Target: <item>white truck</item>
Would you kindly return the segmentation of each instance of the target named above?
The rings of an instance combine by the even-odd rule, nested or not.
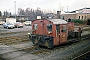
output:
[[[14,18],[6,18],[6,24],[8,22],[13,24],[16,23],[16,19]]]

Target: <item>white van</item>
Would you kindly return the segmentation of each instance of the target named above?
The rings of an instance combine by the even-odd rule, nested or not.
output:
[[[25,21],[24,24],[27,25],[31,25],[31,21]]]

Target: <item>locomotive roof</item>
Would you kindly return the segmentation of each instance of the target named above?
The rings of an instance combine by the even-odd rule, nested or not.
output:
[[[47,19],[49,20],[55,24],[67,24],[67,21],[60,19]]]

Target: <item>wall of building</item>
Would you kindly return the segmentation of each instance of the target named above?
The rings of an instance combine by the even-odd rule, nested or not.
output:
[[[90,18],[90,14],[81,13],[77,13],[76,15],[76,19],[86,20]]]
[[[90,8],[81,8],[83,9],[79,9],[71,12],[65,12],[67,13],[60,11],[63,13],[60,14],[60,18],[66,20],[70,19],[68,18],[74,19],[78,19],[85,20],[90,19]]]
[[[76,14],[60,14],[60,18],[66,20],[68,20],[70,18],[71,19],[75,19],[76,18]]]
[[[0,15],[0,21],[5,21],[5,17],[1,17]]]
[[[78,19],[85,20],[90,19],[90,14],[84,13],[78,13],[74,14],[60,14],[60,18],[66,20],[70,19],[68,18],[73,19]]]

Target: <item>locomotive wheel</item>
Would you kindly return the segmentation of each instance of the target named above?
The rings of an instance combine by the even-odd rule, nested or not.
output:
[[[8,29],[8,25],[6,28]]]
[[[39,44],[38,43],[37,39],[35,39],[34,44],[35,45]]]
[[[46,45],[48,49],[49,47],[49,45],[47,41],[46,41],[45,45]]]

